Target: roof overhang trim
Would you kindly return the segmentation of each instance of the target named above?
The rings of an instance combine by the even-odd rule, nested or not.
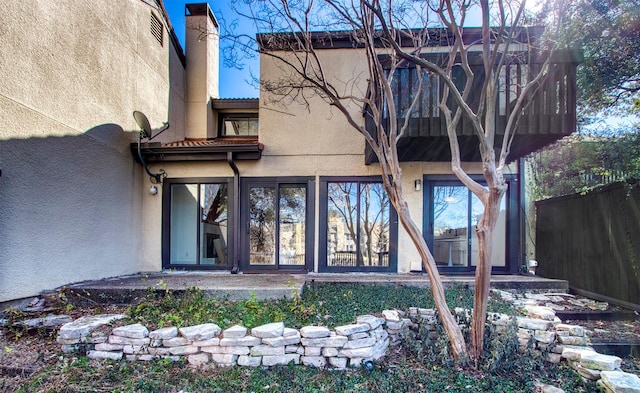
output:
[[[141,152],[146,162],[162,162],[171,161],[175,162],[184,161],[226,161],[228,158],[228,153],[232,153],[233,160],[260,160],[261,158],[264,145],[260,143],[246,144],[233,144],[202,146],[163,146],[159,143],[147,143],[141,145]],[[136,161],[139,161],[137,150],[137,143],[131,143],[131,150]]]
[[[213,110],[237,110],[235,109],[245,110],[258,111],[259,107],[259,101],[257,98],[253,99],[211,99],[211,106]]]

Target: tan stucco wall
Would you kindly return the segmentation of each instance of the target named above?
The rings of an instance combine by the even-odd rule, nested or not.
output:
[[[269,177],[310,176],[316,179],[316,199],[319,193],[319,179],[323,176],[358,176],[381,175],[378,164],[364,165],[365,140],[346,121],[343,114],[317,97],[309,96],[309,106],[287,100],[275,100],[266,92],[262,90],[260,101],[260,142],[264,144],[263,158],[258,161],[237,161],[241,177]],[[415,221],[422,227],[423,211],[423,191],[414,190],[414,180],[422,180],[424,174],[451,174],[449,162],[414,162],[402,164],[404,193]],[[353,50],[330,50],[323,53],[323,60],[331,66],[331,72],[335,73],[336,78],[354,85],[348,88],[362,88],[363,65],[361,54]],[[161,198],[145,199],[144,208],[145,227],[150,228],[145,233],[145,260],[150,271],[160,269],[159,261],[161,249],[161,232],[158,214],[161,210]],[[232,177],[233,173],[227,162],[187,163],[166,163],[154,164],[153,168],[163,168],[171,178],[187,178]],[[399,227],[398,273],[421,268],[421,262],[413,244],[404,229]],[[265,80],[278,75],[278,67],[263,56],[261,63],[261,78]],[[318,256],[319,218],[319,201],[316,200],[315,219],[315,270],[317,271]],[[482,173],[479,164],[465,164],[465,169],[472,173]],[[356,119],[363,121],[362,117],[356,109]]]
[[[265,156],[259,161],[240,161],[236,163],[242,177],[274,177],[307,176],[316,178],[316,196],[319,195],[319,179],[324,176],[375,176],[381,174],[378,165],[364,165],[364,154],[326,155],[293,155]],[[422,180],[423,174],[451,174],[450,163],[414,163],[402,164],[404,193],[415,221],[422,227],[423,211],[423,190],[415,192],[414,185],[415,180]],[[160,214],[162,207],[160,195],[155,198],[144,199],[144,211],[145,241],[144,270],[159,270],[161,266],[161,226]],[[163,168],[171,178],[194,178],[233,177],[233,172],[227,163],[223,162],[197,163],[169,163],[155,164],[152,170]],[[398,251],[398,272],[407,272],[420,269],[421,261],[411,240],[402,227],[399,228]],[[320,221],[318,204],[316,203],[314,236],[316,247],[314,251],[315,271],[317,271],[318,254],[319,250],[318,243]],[[307,128],[306,133],[301,130],[296,140],[304,141],[312,130]],[[479,165],[465,165],[470,172],[479,173]]]
[[[187,75],[188,75],[186,87],[187,91],[187,96],[186,137],[192,139],[206,138],[214,136],[215,124],[214,117],[210,105],[210,98],[219,98],[219,30],[206,12],[204,15],[186,15],[186,22],[185,43],[188,56],[186,63]]]
[[[133,110],[144,111],[155,128],[168,120],[173,127],[157,140],[183,139],[184,133],[184,70],[171,45],[165,26],[164,46],[160,45],[149,32],[151,6],[140,0],[109,2],[93,0],[6,0],[0,7],[0,164],[0,302],[34,295],[42,291],[72,282],[143,271],[141,239],[142,224],[141,207],[144,200],[152,198],[147,191],[150,185],[139,164],[135,164],[128,145],[137,138],[137,127],[131,115]],[[153,11],[162,21],[161,12]]]

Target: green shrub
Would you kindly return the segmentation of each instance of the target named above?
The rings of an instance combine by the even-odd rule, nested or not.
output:
[[[358,315],[378,313],[385,309],[407,309],[411,307],[434,308],[434,302],[430,289],[399,285],[382,285],[319,283],[313,282],[305,286],[302,296],[292,291],[291,299],[281,299],[273,301],[260,301],[254,296],[247,300],[239,301],[220,300],[212,298],[194,286],[182,292],[175,292],[166,289],[158,292],[152,287],[138,305],[131,306],[128,310],[128,317],[151,328],[169,326],[185,326],[213,322],[224,328],[236,324],[251,328],[265,323],[283,321],[289,327],[299,328],[306,325],[322,325],[333,327],[353,322]],[[457,286],[444,291],[451,308],[458,307],[471,308],[472,304],[473,291],[463,286]],[[512,306],[491,297],[489,304],[489,310],[503,312]]]

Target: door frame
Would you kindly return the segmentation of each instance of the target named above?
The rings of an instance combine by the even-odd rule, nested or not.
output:
[[[315,222],[315,177],[242,177],[240,180],[240,218],[239,222],[240,228],[240,243],[239,256],[240,262],[239,266],[241,271],[249,273],[306,273],[313,270],[315,253],[314,244]],[[267,186],[275,186],[277,191],[283,185],[296,185],[306,187],[305,256],[305,261],[304,265],[280,265],[277,259],[275,264],[262,266],[258,265],[250,265],[249,260],[250,237],[248,235],[248,231],[250,226],[249,207],[249,187],[254,185]],[[276,238],[276,247],[278,247],[279,238]]]
[[[196,178],[165,178],[162,184],[162,243],[161,248],[162,260],[162,269],[169,269],[192,270],[230,270],[235,257],[233,244],[235,242],[233,226],[237,223],[234,214],[234,208],[235,202],[233,196],[233,177],[198,177]],[[195,184],[199,186],[203,184],[217,184],[227,184],[228,195],[227,196],[227,219],[228,223],[227,244],[227,264],[223,265],[189,264],[170,264],[171,254],[171,186],[182,184]],[[197,246],[198,260],[200,259],[201,237],[198,224],[197,239]]]
[[[520,190],[518,184],[518,176],[514,174],[504,175],[508,187],[503,198],[505,198],[506,212],[505,266],[492,267],[492,273],[499,274],[517,274],[521,263],[520,258],[520,241],[519,206]],[[433,251],[434,243],[433,227],[434,221],[434,211],[432,191],[433,187],[441,185],[464,186],[455,175],[423,175],[424,188],[423,201],[423,236],[429,247]],[[453,267],[438,265],[438,270],[443,273],[465,275],[473,274],[476,270],[475,266]],[[484,184],[486,179],[481,175],[470,175],[472,179]]]
[[[329,266],[327,258],[328,230],[328,183],[335,182],[369,182],[382,183],[382,176],[324,176],[320,177],[319,224],[318,260],[319,259],[318,271],[323,273],[354,272],[383,273],[397,273],[398,241],[398,219],[397,214],[391,203],[389,203],[389,263],[387,267],[358,266],[354,267],[350,266]]]

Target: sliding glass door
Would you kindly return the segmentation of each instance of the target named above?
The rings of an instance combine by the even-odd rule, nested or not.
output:
[[[192,179],[183,181],[174,179],[167,179],[164,186],[164,200],[163,268],[227,269],[231,259],[229,253],[231,219],[232,205],[233,201],[229,199],[230,182],[226,180],[197,182]]]
[[[475,230],[484,209],[480,200],[458,181],[448,180],[435,180],[431,178],[425,178],[425,211],[427,215],[425,222],[425,238],[431,248],[437,264],[441,270],[455,272],[473,271],[478,262],[478,238]],[[517,229],[517,211],[512,207],[517,206],[512,194],[512,185],[501,201],[499,216],[494,233],[493,244],[492,267],[497,271],[506,271],[509,267],[509,260],[518,260],[517,245],[519,240]]]
[[[275,270],[300,271],[312,268],[312,258],[313,250],[311,233],[313,229],[312,220],[313,199],[312,180],[294,179],[246,179],[243,184],[243,220],[245,227],[245,236],[242,243],[243,267],[247,270]]]
[[[320,271],[376,271],[383,272],[396,271],[395,247],[397,236],[396,216],[390,204],[389,198],[380,180],[372,178],[326,178],[321,180],[321,229],[320,249],[321,255]]]

